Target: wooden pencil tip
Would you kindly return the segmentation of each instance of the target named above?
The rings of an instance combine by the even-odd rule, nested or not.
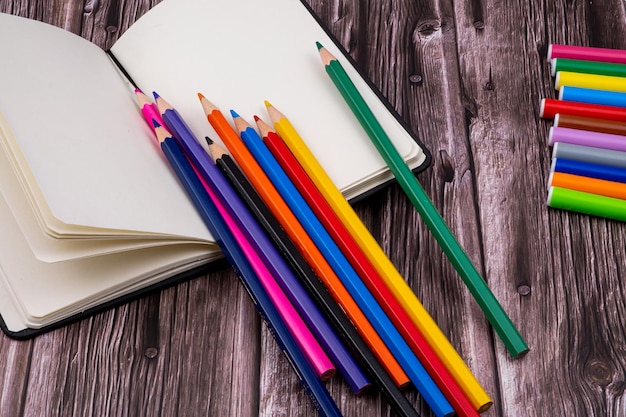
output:
[[[253,117],[255,121],[256,122],[257,122],[261,119],[256,115],[253,116]]]
[[[240,117],[235,111],[231,109],[230,112],[232,118],[238,118]]]
[[[161,125],[157,120],[153,118],[152,121],[152,125],[153,123],[154,128],[158,128],[162,126]]]
[[[316,44],[318,51],[322,49],[323,47],[323,46],[320,42],[316,41]]]
[[[153,90],[153,95],[155,99],[156,100],[160,98],[159,94],[154,91]]]
[[[205,136],[205,140],[207,144],[207,145],[211,146],[214,142],[212,139],[207,136]]]
[[[198,92],[197,95],[200,100],[206,99],[205,98],[205,97],[202,93]]]
[[[134,92],[137,93],[141,93],[143,94],[142,90],[138,88],[135,88]]]
[[[272,104],[267,100],[264,101],[265,106],[269,108],[270,107],[272,107]]]

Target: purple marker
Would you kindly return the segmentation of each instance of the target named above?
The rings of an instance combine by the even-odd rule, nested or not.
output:
[[[575,129],[562,127],[553,126],[550,129],[548,144],[551,146],[557,143],[567,143],[571,144],[591,147],[621,151],[626,151],[626,136]]]

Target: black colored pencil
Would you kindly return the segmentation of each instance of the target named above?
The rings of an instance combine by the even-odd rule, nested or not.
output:
[[[157,122],[153,121],[155,131],[163,152],[178,178],[192,200],[197,210],[252,299],[258,311],[296,371],[305,390],[319,414],[325,417],[341,417],[341,413],[330,395],[300,349],[257,277],[235,237],[210,196],[196,175],[191,164],[176,140]]]
[[[368,375],[376,384],[398,415],[408,417],[419,417],[419,415],[396,385],[359,334],[346,315],[334,301],[323,284],[310,267],[267,206],[230,155],[220,146],[207,137],[209,152],[216,164],[222,171],[263,228],[287,261],[320,308],[327,317],[330,323]]]

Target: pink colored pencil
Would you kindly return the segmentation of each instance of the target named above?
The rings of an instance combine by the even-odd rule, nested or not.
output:
[[[166,128],[164,123],[158,110],[156,103],[152,102],[139,88],[135,88],[135,93],[138,104],[144,118],[147,123],[154,132],[154,126],[151,120],[156,120],[162,127]]]
[[[579,46],[551,44],[548,49],[548,59],[549,61],[554,58],[564,58],[580,60],[605,62],[614,63],[626,64],[626,50],[603,48]]]
[[[300,348],[309,360],[313,368],[323,381],[330,378],[336,373],[336,369],[313,335],[262,261],[221,202],[194,167],[196,174],[234,236],[258,277],[261,283],[276,307],[281,317],[291,332]]]

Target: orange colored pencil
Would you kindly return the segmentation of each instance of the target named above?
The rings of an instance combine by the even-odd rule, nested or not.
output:
[[[324,283],[335,301],[340,304],[363,338],[397,385],[401,387],[407,386],[410,380],[367,319],[317,247],[306,232],[281,196],[232,127],[218,108],[199,93],[199,97],[207,119],[266,204],[270,209],[316,274]]]
[[[625,200],[626,200],[626,184],[618,182],[611,181],[570,174],[561,172],[552,172],[549,181],[549,186],[565,188],[577,191]]]

